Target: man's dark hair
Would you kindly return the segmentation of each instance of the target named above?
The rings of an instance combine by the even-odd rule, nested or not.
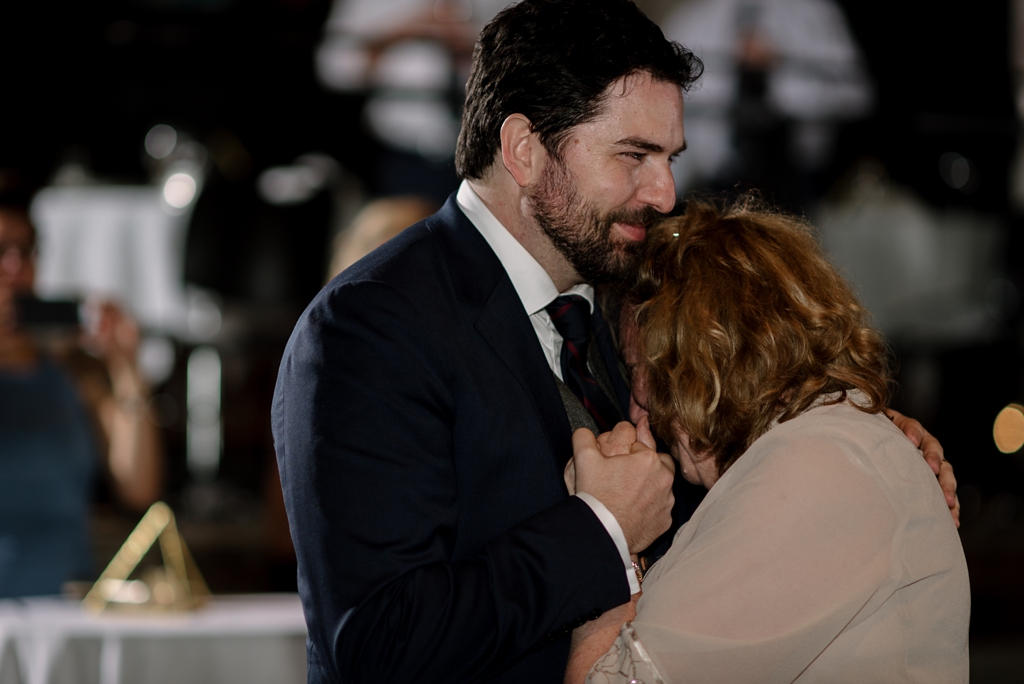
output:
[[[516,112],[527,116],[548,152],[559,158],[560,147],[571,129],[596,117],[601,111],[608,86],[624,76],[647,72],[656,80],[678,84],[686,91],[704,71],[701,61],[683,46],[667,40],[660,29],[629,0],[524,0],[503,10],[484,28],[475,47],[456,155],[456,169],[461,178],[481,179],[500,150],[500,128],[505,119]]]

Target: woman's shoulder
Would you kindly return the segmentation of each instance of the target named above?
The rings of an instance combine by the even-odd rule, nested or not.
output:
[[[730,467],[710,490],[691,520],[697,524],[689,525],[685,535],[696,535],[734,516],[737,511],[749,513],[752,519],[759,517],[758,511],[771,510],[775,516],[788,519],[798,528],[802,519],[855,516],[866,508],[879,517],[878,525],[893,527],[901,516],[899,508],[890,504],[901,495],[888,475],[886,461],[909,459],[886,452],[899,451],[905,445],[914,452],[912,444],[882,416],[864,413],[850,404],[821,404],[791,420],[778,424],[760,438]],[[919,455],[912,458],[928,469]]]
[[[868,413],[859,407],[865,404],[863,396],[858,392],[852,391],[845,398],[838,395],[826,395],[801,414],[789,420],[775,424],[771,430],[753,443],[747,455],[756,455],[760,452],[771,453],[783,458],[787,453],[798,457],[802,446],[810,448],[818,452],[840,452],[858,456],[858,460],[871,453],[876,453],[880,450],[895,450],[910,453],[917,449],[883,413]]]
[[[933,473],[913,443],[883,413],[868,413],[857,407],[857,396],[853,396],[837,403],[821,402],[799,416],[777,425],[755,442],[737,464],[743,463],[747,472],[758,472],[764,477],[787,482],[788,488],[815,487],[818,480],[849,482],[849,494],[855,489],[870,489],[884,497],[901,516],[920,505],[927,509],[934,508],[949,517]]]

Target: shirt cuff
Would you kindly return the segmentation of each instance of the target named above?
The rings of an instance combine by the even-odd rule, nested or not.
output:
[[[584,501],[593,511],[603,525],[618,549],[630,588],[631,595],[641,592],[641,588],[634,569],[632,563],[623,531],[613,514],[595,497],[585,492],[580,492],[574,495]]]

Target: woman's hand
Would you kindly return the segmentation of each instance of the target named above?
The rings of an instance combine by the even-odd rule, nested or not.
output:
[[[921,450],[923,456],[936,475],[957,528],[960,526],[960,503],[956,494],[957,485],[952,466],[944,457],[944,451],[939,441],[926,430],[919,422],[887,407],[884,412],[907,437],[916,446]]]
[[[90,303],[90,320],[81,340],[82,347],[105,364],[111,383],[110,393],[97,398],[93,409],[99,418],[108,446],[107,462],[118,497],[131,509],[144,510],[159,498],[162,489],[163,469],[162,443],[149,414],[150,389],[136,362],[140,336],[138,327],[132,318],[112,302]]]
[[[638,442],[651,449],[656,449],[656,444],[649,426],[648,418],[645,414],[639,420],[635,428],[627,422],[621,422],[611,431],[606,432],[597,437],[597,444],[602,454],[606,457],[631,454],[634,443]],[[575,458],[570,458],[563,472],[563,478],[570,496],[576,495],[576,477]],[[668,459],[668,455],[661,455],[666,457],[662,459],[674,472],[674,467]]]
[[[636,618],[636,603],[643,594],[639,592],[632,596],[630,602],[609,610],[596,619],[585,623],[573,631],[571,647],[565,677],[565,684],[582,684],[586,678],[587,674],[597,660],[607,652],[618,636],[623,624]]]
[[[655,441],[649,427],[648,417],[644,415],[639,420],[636,427],[625,421],[618,423],[612,430],[600,434],[597,438],[598,445],[603,455],[607,457],[630,454],[633,450],[633,444],[639,443],[652,450],[656,449]]]
[[[105,364],[115,382],[118,375],[136,372],[136,358],[140,336],[137,324],[113,302],[89,302],[88,324],[82,338],[82,347]]]

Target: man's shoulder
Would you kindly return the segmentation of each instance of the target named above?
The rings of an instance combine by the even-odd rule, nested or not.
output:
[[[458,206],[453,197],[439,211],[405,229],[395,237],[358,261],[335,278],[331,283],[340,285],[367,280],[397,284],[408,282],[420,284],[436,274],[430,271],[431,267],[441,267],[454,272],[473,270],[481,263],[487,264],[496,258],[484,239]]]
[[[310,326],[316,328],[360,320],[390,318],[389,312],[402,318],[419,319],[417,313],[427,306],[436,306],[450,298],[449,269],[432,236],[421,224],[415,224],[391,241],[354,264],[326,284],[309,304],[298,322],[298,329]]]
[[[465,217],[451,202],[439,212],[407,228],[394,238],[361,259],[328,282],[305,309],[296,326],[297,331],[315,331],[360,321],[378,324],[391,318],[417,326],[425,320],[448,319],[455,303],[468,288],[472,292],[480,287],[478,273],[489,269],[479,266],[488,259],[477,243],[487,244]]]
[[[416,299],[422,296],[437,298],[448,285],[450,267],[436,237],[423,220],[406,229],[397,236],[361,259],[328,282],[314,299],[309,308],[315,308],[355,298],[359,299],[374,295],[387,296],[387,294],[402,295]]]
[[[415,224],[391,241],[344,271],[325,285],[304,310],[294,326],[286,348],[282,368],[321,368],[326,364],[339,368],[345,366],[337,356],[343,354],[347,362],[354,360],[358,349],[368,350],[388,344],[404,344],[410,348],[437,350],[436,320],[453,320],[453,302],[443,257],[429,231],[421,224]]]
[[[429,307],[436,303],[458,299],[479,305],[485,302],[505,273],[500,261],[484,238],[452,199],[437,213],[407,228],[394,238],[351,266],[328,283],[313,302],[320,307],[327,302],[364,297],[368,293],[399,295]]]
[[[427,226],[427,221],[423,220],[407,228],[389,241],[371,252],[346,269],[327,284],[326,288],[343,287],[349,284],[370,281],[398,284],[406,280],[417,277],[420,266],[443,258],[443,254],[435,236]]]

